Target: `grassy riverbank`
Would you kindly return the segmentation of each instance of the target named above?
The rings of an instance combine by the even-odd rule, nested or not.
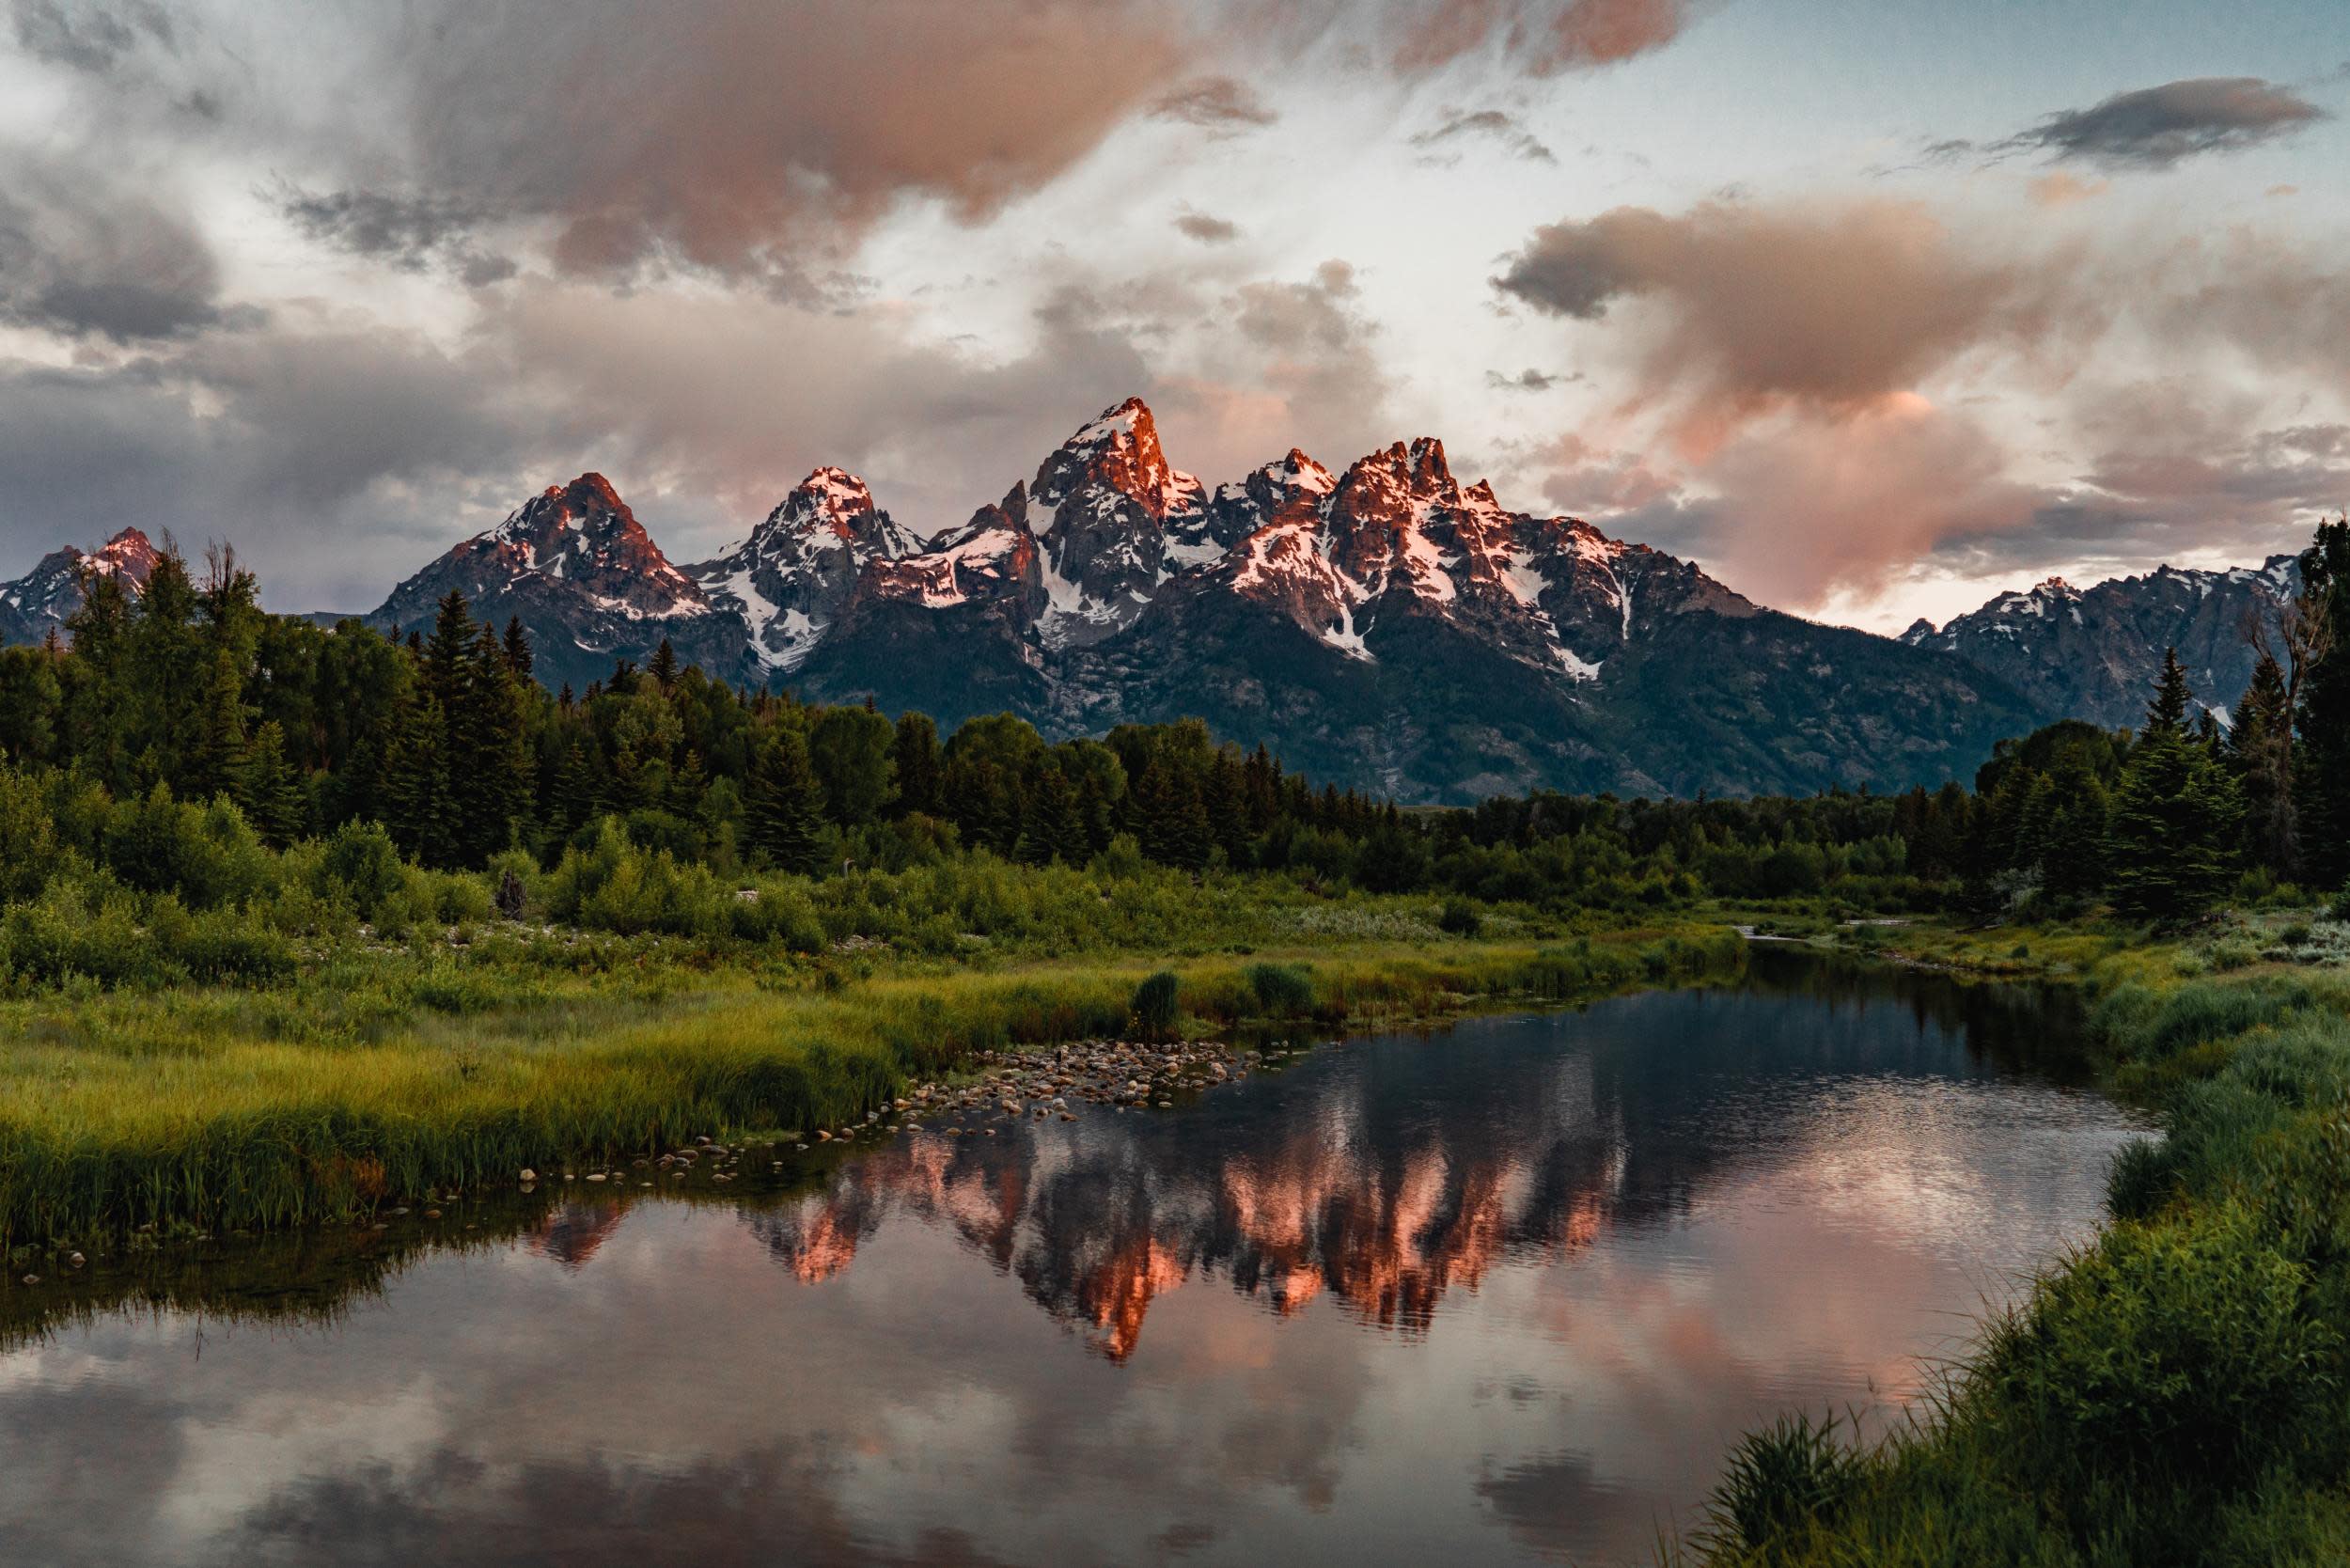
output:
[[[1138,982],[1162,968],[1178,975],[1179,1028],[1222,1028],[1251,1020],[1305,1030],[1395,1023],[1489,1005],[1562,1002],[1662,980],[1735,970],[1743,948],[1719,927],[1677,921],[1474,938],[1441,934],[1413,901],[1355,901],[1308,908],[1236,906],[1232,928],[1251,937],[1216,953],[1152,939],[1070,938],[1075,956],[1042,957],[1029,940],[952,960],[868,947],[800,956],[764,945],[597,937],[485,923],[454,947],[438,933],[398,944],[356,936],[314,948],[296,974],[263,986],[46,990],[0,1004],[0,1240],[20,1258],[150,1226],[167,1235],[339,1220],[409,1197],[511,1182],[520,1168],[637,1153],[692,1137],[839,1124],[887,1100],[910,1074],[949,1072],[972,1050],[1116,1034],[1127,1028]]]
[[[1714,1565],[2275,1564],[2350,1561],[2350,974],[2339,950],[2350,933],[2316,918],[2279,913],[2224,920],[2190,940],[2154,942],[2103,930],[1875,932],[1843,941],[1958,969],[2076,977],[2091,998],[2092,1029],[2120,1091],[2159,1108],[2168,1137],[2132,1146],[2114,1166],[2108,1225],[2092,1243],[2048,1272],[2020,1305],[1993,1320],[1928,1408],[1885,1444],[1859,1451],[1838,1422],[1797,1414],[1749,1438],[1734,1456],[1706,1528],[1685,1548],[1686,1560]]]

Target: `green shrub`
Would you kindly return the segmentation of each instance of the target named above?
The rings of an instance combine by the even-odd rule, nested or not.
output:
[[[1482,931],[1484,917],[1477,905],[1466,900],[1455,898],[1444,901],[1437,923],[1440,930],[1449,934],[1464,937],[1475,937]]]
[[[0,904],[33,898],[45,884],[54,869],[58,848],[54,820],[41,790],[33,776],[13,767],[0,764]]]
[[[2118,1223],[2068,1266],[2042,1280],[2027,1306],[1995,1322],[1975,1376],[2017,1471],[2076,1507],[2130,1487],[2154,1499],[2240,1484],[2309,1434],[2311,1421],[2335,1396],[2341,1331],[2308,1309],[2310,1278],[2303,1265],[2268,1246],[2251,1215],[2229,1205],[2162,1226]]]
[[[38,983],[59,984],[78,976],[109,986],[133,982],[163,984],[179,977],[166,973],[153,938],[139,919],[134,899],[101,873],[89,877],[55,877],[37,900],[9,906],[0,917],[0,961],[14,977]]]
[[[326,886],[345,896],[362,919],[375,920],[385,902],[402,889],[404,867],[396,846],[383,825],[370,820],[343,823],[327,840],[320,871]]]
[[[2141,1137],[2132,1139],[2116,1152],[2107,1172],[2107,1208],[2115,1218],[2129,1220],[2146,1220],[2160,1211],[2170,1200],[2177,1187],[2169,1145],[2155,1139]]]
[[[249,919],[237,910],[216,909],[198,913],[166,936],[158,929],[163,956],[199,981],[245,984],[258,984],[290,976],[296,968],[292,948],[282,934]]]
[[[1179,1018],[1179,978],[1171,971],[1160,971],[1145,979],[1135,991],[1130,1006],[1130,1012],[1137,1031],[1144,1039],[1164,1040],[1173,1033]]]
[[[1313,988],[1308,972],[1298,966],[1262,963],[1249,965],[1246,977],[1261,1011],[1268,1017],[1291,1017],[1309,1012],[1313,1004]]]
[[[2101,999],[2092,1015],[2092,1028],[2121,1055],[2155,1062],[2188,1047],[2238,1035],[2311,1006],[2313,996],[2300,980],[2264,978],[2227,982],[2197,980],[2162,994],[2134,982],[2118,986]]]

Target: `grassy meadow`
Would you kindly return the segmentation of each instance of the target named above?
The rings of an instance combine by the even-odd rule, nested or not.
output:
[[[814,911],[813,951],[728,935],[624,935],[493,918],[386,933],[368,926],[292,943],[266,980],[102,985],[88,980],[20,988],[0,1009],[0,1239],[18,1260],[130,1232],[194,1234],[337,1221],[419,1195],[512,1183],[520,1169],[641,1153],[691,1138],[838,1125],[885,1103],[914,1074],[949,1074],[973,1050],[1115,1035],[1129,1028],[1138,985],[1162,969],[1177,976],[1178,1031],[1260,1023],[1322,1030],[1433,1017],[1484,1004],[1559,1002],[1656,980],[1735,970],[1743,952],[1735,935],[1703,922],[1480,917],[1481,935],[1447,933],[1434,899],[1312,896],[1264,879],[1202,879],[1150,869],[1102,884],[1073,870],[966,867],[948,944],[889,940],[849,897]]]

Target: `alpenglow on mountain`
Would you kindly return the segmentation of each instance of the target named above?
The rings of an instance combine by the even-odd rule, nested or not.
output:
[[[484,619],[523,621],[545,682],[580,690],[668,641],[679,658],[730,682],[932,713],[944,724],[1009,710],[1055,738],[1198,715],[1222,738],[1271,747],[1292,766],[1410,802],[1456,802],[1534,787],[1637,794],[1800,792],[1836,786],[1887,788],[1967,777],[1998,739],[2060,716],[2136,723],[2149,669],[2175,644],[2202,694],[2224,713],[2249,680],[2248,622],[2273,615],[2293,584],[2291,557],[2232,572],[2163,571],[2079,592],[2052,583],[1896,641],[1760,607],[1683,559],[1611,538],[1585,521],[1509,510],[1485,483],[1462,484],[1436,440],[1396,443],[1335,472],[1296,449],[1214,490],[1169,463],[1149,408],[1132,400],[1093,419],[970,521],[925,542],[896,523],[856,475],[820,467],[731,548],[703,563],[673,564],[607,479],[592,473],[548,490],[402,582],[367,620],[395,634],[425,626],[452,588]],[[79,552],[64,551],[0,592],[0,636],[35,641],[79,603]],[[88,563],[137,586],[154,557],[144,537],[128,529]]]
[[[1610,539],[1586,522],[1509,511],[1484,483],[1461,484],[1434,439],[1386,447],[1336,473],[1297,450],[1215,490],[1170,464],[1149,408],[1132,400],[1092,420],[969,522],[924,543],[891,520],[861,479],[837,467],[817,470],[735,546],[706,563],[672,565],[600,476],[552,490],[407,580],[369,619],[391,630],[415,628],[451,588],[494,621],[519,616],[532,635],[542,678],[577,688],[669,640],[679,656],[728,680],[792,688],[809,698],[921,709],[948,723],[1010,710],[1055,737],[1197,714],[1230,740],[1269,745],[1293,766],[1416,802],[1454,801],[1535,786],[1647,793],[1749,792],[1938,780],[1969,771],[1998,737],[2027,728],[2034,715],[2008,685],[1935,653],[1758,607],[1684,560]]]
[[[69,544],[47,555],[24,576],[0,585],[0,644],[42,642],[52,631],[59,631],[84,602],[86,575],[113,577],[135,597],[160,557],[149,538],[135,526],[125,526],[96,551],[86,552]]]

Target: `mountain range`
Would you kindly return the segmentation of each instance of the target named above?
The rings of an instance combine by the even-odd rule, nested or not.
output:
[[[547,683],[580,688],[668,642],[679,657],[729,681],[931,713],[947,727],[981,713],[1016,712],[1054,737],[1197,715],[1226,738],[1271,746],[1292,767],[1411,803],[1462,801],[1536,787],[1639,794],[1806,792],[1831,786],[1893,788],[1967,776],[1996,740],[2060,716],[2134,723],[2163,647],[2177,645],[2202,690],[2232,704],[2250,677],[2244,628],[2292,591],[2293,558],[2230,572],[2163,571],[2079,592],[2055,581],[1896,639],[1806,620],[1757,605],[1684,559],[1610,538],[1586,521],[1508,510],[1486,483],[1462,484],[1434,439],[1390,446],[1337,473],[1296,450],[1214,490],[1169,463],[1149,408],[1136,399],[1103,413],[963,525],[925,542],[896,523],[854,474],[820,467],[735,545],[704,563],[672,564],[608,480],[592,473],[549,490],[401,582],[367,621],[395,634],[429,623],[441,596],[457,589],[484,619],[522,619]],[[0,594],[0,636],[36,639],[77,604],[76,552],[62,551]],[[152,546],[128,529],[91,559],[141,580]]]

